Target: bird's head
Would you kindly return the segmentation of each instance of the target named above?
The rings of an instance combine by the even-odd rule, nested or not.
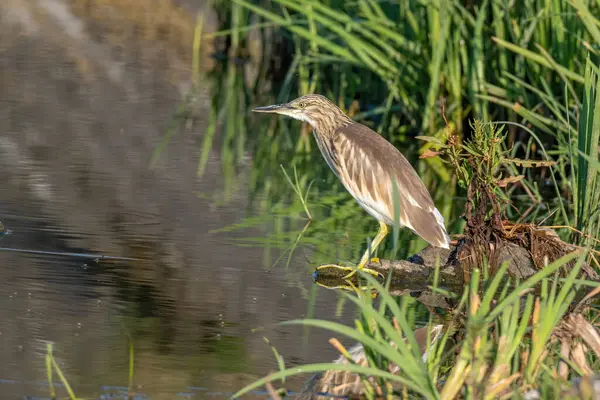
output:
[[[335,129],[339,127],[352,122],[352,120],[347,116],[335,104],[325,97],[317,94],[310,94],[298,98],[287,103],[255,108],[253,112],[274,113],[289,116],[289,117],[309,123],[315,129],[322,132],[327,129]]]

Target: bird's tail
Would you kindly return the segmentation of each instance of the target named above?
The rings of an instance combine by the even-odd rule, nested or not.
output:
[[[404,224],[409,227],[425,240],[433,246],[442,248],[449,249],[450,245],[450,238],[446,231],[444,219],[440,212],[435,208],[433,212],[428,211],[418,207],[413,207],[410,211],[409,224]]]

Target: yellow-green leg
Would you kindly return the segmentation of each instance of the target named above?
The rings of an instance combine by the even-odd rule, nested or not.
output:
[[[370,274],[375,276],[379,276],[379,273],[373,270],[366,268],[364,268],[368,261],[372,251],[373,253],[389,233],[388,226],[384,222],[380,221],[379,223],[380,225],[379,230],[372,242],[370,248],[368,247],[360,260],[359,265],[355,268],[347,275],[342,279],[347,279],[351,277],[359,270],[370,273]]]
[[[342,284],[334,286],[329,286],[320,282],[316,282],[316,284],[324,288],[329,289],[342,289],[348,291],[353,292],[360,296],[362,290],[363,291],[371,288],[368,286],[361,287],[357,287],[353,284],[351,280],[344,280],[345,284]],[[372,290],[371,294],[371,298],[376,298],[378,293]]]
[[[376,249],[388,234],[389,232],[387,225],[383,222],[380,221],[380,225],[379,230],[372,242],[370,248],[371,249],[367,248],[360,261],[357,267],[347,267],[341,266],[334,264],[328,264],[317,267],[317,270],[328,268],[335,268],[347,271],[350,273],[343,277],[343,279],[347,279],[353,276],[359,269],[370,274],[375,276],[379,276],[379,273],[373,270],[366,268],[364,268],[367,263],[369,259],[370,253]]]

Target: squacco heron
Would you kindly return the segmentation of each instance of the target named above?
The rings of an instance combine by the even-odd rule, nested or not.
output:
[[[366,126],[354,121],[333,103],[324,96],[312,94],[300,97],[288,103],[255,108],[253,112],[273,113],[280,114],[309,123],[312,127],[317,144],[328,165],[350,193],[367,212],[379,221],[379,231],[365,252],[356,268],[329,264],[318,266],[317,271],[326,268],[338,268],[350,272],[343,278],[349,278],[359,269],[377,276],[375,271],[365,268],[370,258],[371,252],[375,250],[389,233],[389,227],[397,221],[401,227],[407,227],[433,246],[449,249],[450,239],[445,228],[443,217],[436,207],[427,189],[414,169],[398,149],[381,136]],[[399,202],[399,218],[394,218],[394,197]]]

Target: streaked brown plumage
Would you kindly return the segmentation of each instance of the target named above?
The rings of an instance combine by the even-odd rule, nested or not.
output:
[[[394,225],[394,180],[398,188],[399,212],[399,224],[410,229],[434,246],[448,249],[450,240],[446,232],[443,217],[436,208],[427,189],[409,162],[395,147],[381,136],[366,126],[354,121],[324,96],[312,94],[304,96],[285,104],[257,108],[252,111],[282,114],[311,124],[317,144],[328,164],[346,188],[366,211],[380,222],[380,229],[371,246],[372,251],[378,246],[388,233],[387,225]],[[363,269],[369,259],[369,248],[359,262],[358,269]],[[355,270],[351,268],[339,267],[354,270],[347,277],[351,276]],[[340,266],[326,265],[319,268]]]

